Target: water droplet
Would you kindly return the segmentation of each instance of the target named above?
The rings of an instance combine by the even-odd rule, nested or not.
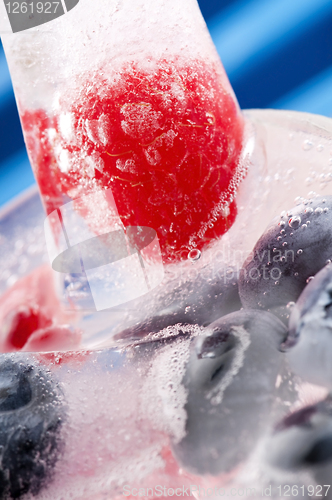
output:
[[[328,213],[329,210],[326,206],[323,210],[324,213]]]
[[[197,249],[192,249],[188,254],[188,259],[194,262],[200,259],[201,255],[201,251]]]
[[[302,145],[302,149],[306,151],[311,149],[313,146],[314,145],[312,141],[308,140],[305,140]]]
[[[295,306],[295,302],[290,301],[290,303],[289,301],[286,307],[289,309],[291,309]]]
[[[319,144],[316,148],[317,152],[322,152],[324,150],[324,146],[321,144]]]
[[[331,264],[332,261],[329,259],[327,259],[325,263],[326,265]]]
[[[291,238],[294,234],[292,231],[290,234]]]
[[[306,283],[307,283],[311,282],[314,278],[314,276],[310,276],[306,281]]]
[[[287,242],[283,242],[282,246],[285,247],[289,244]]]
[[[323,213],[323,209],[321,207],[317,207],[315,210],[316,215],[317,214],[319,214]]]
[[[277,238],[277,241],[281,241],[282,239],[281,235],[280,237],[279,235]]]
[[[296,277],[300,274],[297,272],[295,272],[294,275]]]
[[[275,281],[275,285],[279,285],[279,281]]]
[[[278,224],[281,228],[285,227],[286,224],[285,221],[280,221]]]
[[[285,234],[285,230],[283,228],[280,232],[281,235],[284,235]]]
[[[298,255],[301,255],[303,252],[302,248],[301,250],[300,248],[297,252]]]
[[[296,229],[300,226],[301,222],[301,217],[299,216],[295,216],[289,219],[289,226],[294,229]]]
[[[305,213],[312,213],[313,211],[312,207],[308,207],[305,209]]]
[[[275,253],[279,250],[278,249],[274,247],[273,249],[273,253]]]
[[[307,224],[303,224],[301,227],[304,229],[308,228],[307,227]]]

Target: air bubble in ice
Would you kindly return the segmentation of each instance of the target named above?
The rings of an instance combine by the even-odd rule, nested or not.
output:
[[[313,142],[309,140],[305,140],[302,145],[302,149],[306,151],[311,149],[313,146]]]
[[[134,159],[121,159],[121,158],[116,160],[116,166],[120,171],[128,173],[137,173],[137,167]]]
[[[62,173],[68,173],[71,167],[71,163],[69,151],[65,149],[62,149],[58,157],[58,164],[60,169]]]
[[[121,122],[122,130],[128,135],[135,139],[140,139],[144,137],[148,134],[152,134],[160,128],[160,124],[163,117],[162,113],[153,109],[150,103],[127,103],[121,107],[121,113],[124,118]]]
[[[188,254],[188,259],[194,262],[200,259],[201,255],[201,251],[197,249],[192,249]]]
[[[62,113],[59,118],[59,129],[62,136],[66,141],[71,142],[74,138],[74,127],[73,122],[74,118],[72,114],[70,113]]]
[[[105,147],[110,140],[110,131],[111,127],[110,126],[110,122],[108,116],[104,114],[103,114],[99,117],[98,122],[98,135],[101,142]]]
[[[206,112],[206,116],[207,120],[208,123],[213,125],[215,121],[215,118],[213,114],[209,112]]]
[[[90,177],[94,177],[95,173],[95,169],[102,173],[104,169],[104,163],[102,159],[98,153],[94,151],[91,155],[85,158],[85,161],[88,167],[87,172]]]
[[[301,217],[299,216],[295,216],[289,219],[289,226],[294,229],[296,229],[300,226],[301,222]]]
[[[99,142],[98,133],[98,121],[96,120],[86,120],[85,123],[85,127],[87,135],[90,141],[94,143],[96,146]]]
[[[161,156],[158,150],[155,148],[151,146],[150,146],[143,150],[146,158],[150,165],[154,166],[158,164],[160,162],[161,158]]]

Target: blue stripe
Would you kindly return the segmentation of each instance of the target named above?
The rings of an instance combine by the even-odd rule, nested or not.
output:
[[[0,94],[3,94],[11,85],[11,84],[8,67],[7,64],[4,53],[1,49],[0,54]]]
[[[271,45],[277,42],[278,46],[288,43],[290,39],[299,36],[299,33],[304,32],[308,27],[326,16],[328,12],[332,10],[332,0],[240,0],[227,9],[210,20],[208,26],[227,73],[231,78],[235,73],[243,70],[243,65],[253,57],[256,63],[260,57],[264,57],[268,54],[271,55]]]
[[[18,194],[23,190],[35,183],[35,179],[25,150],[20,150],[19,152],[8,159],[7,161],[0,164],[0,186],[3,186],[0,190],[0,206],[2,205]]]
[[[284,96],[280,99],[271,104],[271,108],[288,109],[299,111],[304,111],[322,115],[332,117],[332,66],[328,69],[306,82],[295,90]]]
[[[9,72],[8,67],[4,53],[2,48],[0,48],[0,110],[6,103],[8,97],[12,95],[12,86]]]

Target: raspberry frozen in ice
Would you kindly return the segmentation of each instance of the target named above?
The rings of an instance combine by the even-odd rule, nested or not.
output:
[[[229,229],[236,217],[235,195],[239,183],[245,172],[240,163],[244,124],[233,96],[226,92],[221,84],[220,68],[195,59],[189,63],[176,59],[155,61],[147,70],[134,63],[128,64],[108,78],[95,74],[86,74],[80,78],[78,86],[61,97],[56,114],[50,118],[41,110],[22,112],[22,121],[30,154],[47,211],[51,212],[61,204],[63,195],[76,199],[96,190],[111,188],[123,226],[147,226],[157,230],[164,261],[175,261],[186,257],[192,248],[202,249]],[[99,207],[85,207],[89,211],[97,211]]]

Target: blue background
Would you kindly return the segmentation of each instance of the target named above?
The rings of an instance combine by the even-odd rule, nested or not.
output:
[[[199,0],[201,9],[232,85],[242,108],[269,108],[298,110],[332,116],[332,0]],[[14,97],[4,53],[0,45],[0,206],[35,182],[26,153]]]

